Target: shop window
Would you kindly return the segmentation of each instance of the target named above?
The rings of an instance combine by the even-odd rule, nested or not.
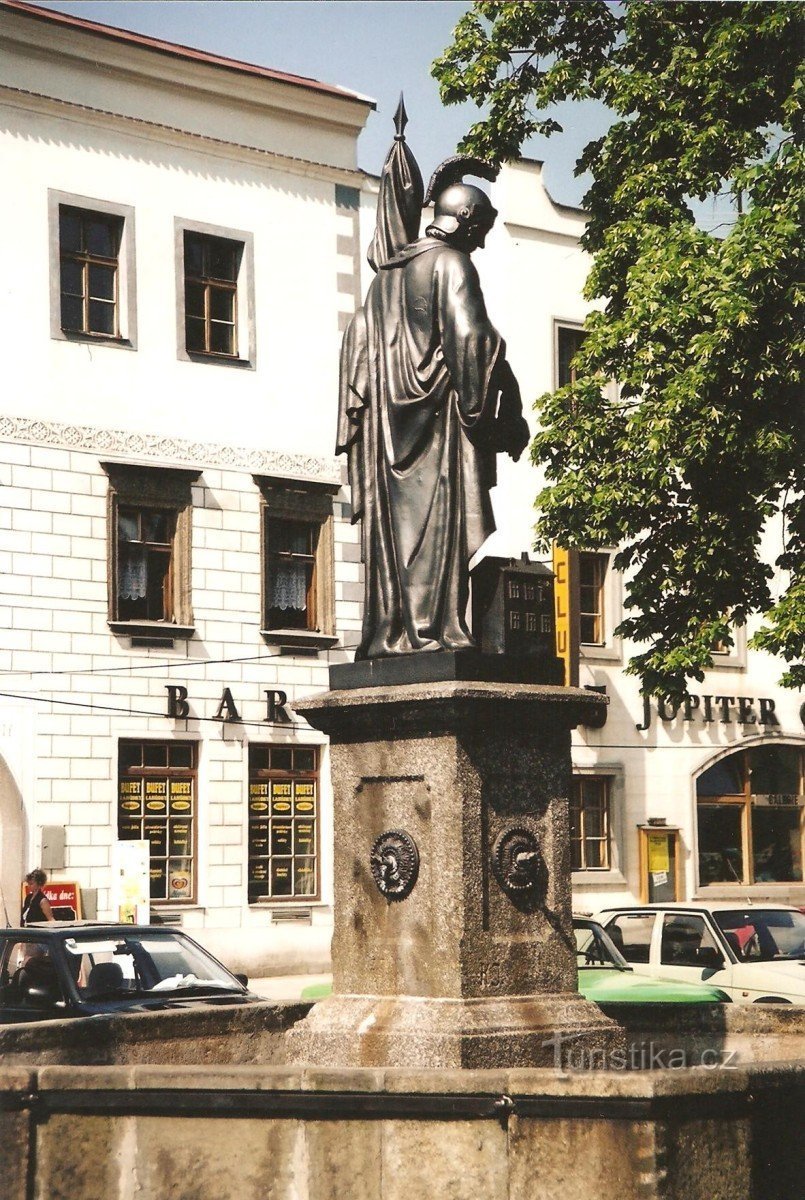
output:
[[[256,476],[262,495],[263,568],[262,573],[262,632],[265,640],[317,649],[336,643],[334,627],[333,540],[332,495],[336,486],[307,484]]]
[[[118,836],[119,840],[145,840],[149,842],[150,897],[154,904],[188,902],[196,899],[196,743],[125,740],[119,743]]]
[[[607,870],[610,866],[610,780],[604,777],[580,776],[572,780],[570,811],[571,841],[571,862],[573,871],[594,870]]]
[[[134,269],[134,211],[130,207],[53,191],[49,191],[49,206],[51,275],[51,336],[60,340],[84,340],[133,348],[136,341],[136,303]]]
[[[248,900],[251,905],[263,901],[309,900],[319,898],[319,794],[318,751],[315,747],[252,745],[249,752],[248,872]]]
[[[133,466],[108,462],[102,464],[109,477],[109,621],[113,631],[139,637],[188,637],[193,633],[190,597],[190,554],[192,517],[191,484],[201,472]]]
[[[177,297],[177,328],[179,357],[186,360],[214,362],[250,367],[255,365],[253,261],[253,239],[252,234],[176,219]]]
[[[699,881],[702,887],[720,883],[747,884],[803,882],[803,814],[805,810],[803,775],[805,756],[798,747],[775,744],[760,746],[738,752],[715,764],[697,779],[698,851]]]
[[[741,884],[744,880],[743,837],[742,829],[744,814],[743,805],[717,804],[700,804],[698,808],[699,872],[701,885],[721,882]]]

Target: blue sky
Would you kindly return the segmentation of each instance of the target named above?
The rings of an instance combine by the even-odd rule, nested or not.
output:
[[[452,0],[175,0],[50,0],[44,7],[228,56],[334,83],[371,96],[379,104],[359,142],[359,164],[368,171],[378,173],[393,135],[392,117],[402,89],[410,119],[406,135],[426,179],[438,163],[455,152],[456,143],[479,114],[473,105],[443,108],[435,81],[430,76],[430,64],[450,42],[453,28],[469,4]],[[531,142],[523,151],[529,156],[546,160],[545,180],[556,201],[577,205],[581,202],[584,186],[573,177],[573,165],[585,142],[606,128],[605,110],[599,105],[567,106],[557,114],[567,133]]]

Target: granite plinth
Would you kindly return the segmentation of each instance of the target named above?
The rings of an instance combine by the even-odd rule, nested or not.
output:
[[[417,1065],[425,1054],[430,1066],[511,1066],[546,1062],[546,1041],[559,1030],[599,1047],[620,1037],[615,1025],[579,996],[571,915],[568,805],[571,727],[606,701],[582,689],[488,681],[439,681],[325,693],[294,705],[313,726],[329,733],[335,805],[335,912],[333,946],[334,993],[289,1035],[295,1059],[337,1065]],[[387,899],[373,878],[371,856],[376,839],[390,831],[402,831],[415,842],[420,857],[417,883],[405,899]],[[494,847],[511,830],[525,831],[538,847],[539,865],[533,888],[511,893],[500,884],[493,863]]]
[[[485,681],[560,685],[562,681],[564,668],[561,660],[553,655],[513,655],[482,653],[473,649],[455,651],[443,650],[405,654],[331,665],[329,672],[330,687],[334,690],[447,681]]]
[[[478,1068],[522,1066],[559,1068],[577,1059],[602,1066],[626,1048],[625,1032],[595,1005],[575,993],[487,998],[455,999],[395,996],[333,995],[317,1003],[308,1016],[285,1035],[291,1060],[335,1067],[378,1066],[425,1069]]]

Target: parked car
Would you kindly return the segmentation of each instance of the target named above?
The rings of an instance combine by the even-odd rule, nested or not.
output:
[[[578,973],[579,991],[586,999],[602,1004],[641,1003],[719,1003],[728,1001],[729,997],[719,988],[700,983],[666,982],[647,978],[634,972],[599,922],[588,918],[573,917]],[[319,1000],[332,992],[331,983],[317,983],[304,988],[301,993],[302,1000]]]
[[[600,1004],[623,1003],[715,1003],[730,1001],[728,995],[718,987],[703,983],[652,979],[635,972],[599,922],[588,918],[574,917],[573,926],[576,943],[579,991],[585,998]]]
[[[172,928],[75,922],[63,922],[0,930],[0,1023],[15,1023],[114,1013],[142,1012],[205,1005],[240,1004],[261,999],[248,991],[246,976],[235,976],[187,935]]]
[[[755,905],[750,902],[717,901],[667,904],[630,905],[608,908],[597,916],[634,971],[642,975],[671,982],[704,982],[724,990],[734,1002],[745,1004],[760,1002],[805,1004],[805,915],[797,907],[778,904]]]

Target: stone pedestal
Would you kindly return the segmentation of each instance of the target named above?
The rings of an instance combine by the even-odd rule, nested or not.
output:
[[[328,692],[294,705],[312,725],[330,735],[335,808],[335,923],[333,943],[334,992],[288,1035],[295,1060],[335,1066],[486,1067],[554,1065],[556,1036],[568,1047],[613,1048],[621,1031],[578,994],[571,912],[568,813],[571,729],[606,701],[584,690],[543,685],[449,681]],[[402,899],[398,867],[409,867],[409,838],[419,855],[417,882]],[[394,844],[404,849],[395,859]]]

